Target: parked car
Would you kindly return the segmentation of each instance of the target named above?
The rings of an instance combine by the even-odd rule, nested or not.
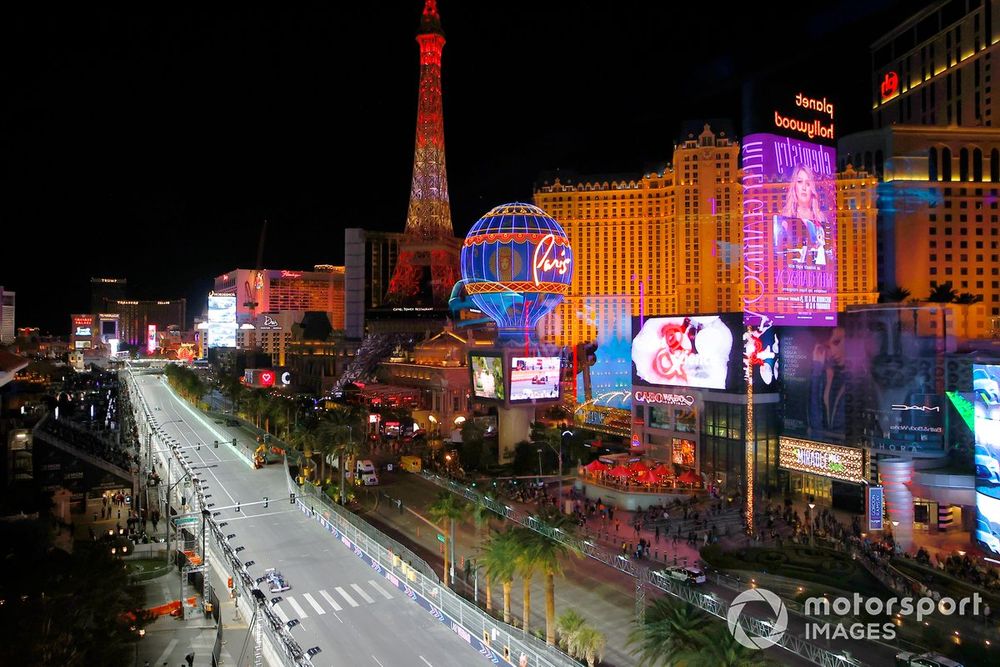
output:
[[[896,654],[895,659],[897,667],[963,667],[961,663],[955,661],[942,655],[934,653],[915,654],[911,652],[901,652]]]
[[[975,539],[981,544],[989,550],[994,553],[1000,554],[1000,538],[994,533],[988,520],[984,517],[980,516],[977,521],[977,527],[975,535]]]
[[[695,567],[671,566],[660,571],[661,575],[667,578],[692,584],[700,584],[705,583],[707,579],[703,571]]]
[[[975,464],[977,477],[987,480],[991,482],[1000,483],[1000,463],[989,452],[983,445],[975,445]]]

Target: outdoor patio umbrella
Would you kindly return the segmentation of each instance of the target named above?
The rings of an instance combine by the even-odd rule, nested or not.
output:
[[[658,480],[656,475],[654,475],[650,470],[645,470],[636,475],[636,481],[640,483],[651,484],[657,483]]]
[[[629,467],[630,470],[635,473],[642,473],[648,471],[649,467],[641,461],[637,461],[632,463]]]
[[[615,477],[627,478],[631,475],[631,471],[624,466],[618,465],[610,470],[608,474]]]
[[[609,466],[608,466],[597,459],[588,464],[582,467],[589,472],[594,473],[608,470]]]
[[[700,482],[701,480],[700,476],[696,474],[696,473],[689,469],[684,471],[678,478],[678,481],[689,484],[695,484]]]
[[[651,472],[656,475],[661,476],[666,476],[673,477],[673,469],[662,463],[655,467]]]

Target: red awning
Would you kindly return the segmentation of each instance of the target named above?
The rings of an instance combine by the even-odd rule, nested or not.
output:
[[[642,473],[648,471],[649,467],[641,461],[637,461],[632,463],[629,467],[630,470],[635,473]]]
[[[673,468],[666,465],[661,463],[661,464],[654,468],[651,472],[656,475],[661,476],[673,476]]]
[[[639,473],[636,477],[636,481],[640,483],[653,484],[658,482],[657,476],[650,471],[646,470]]]
[[[691,470],[686,470],[678,477],[678,481],[689,484],[695,484],[701,482],[701,477]]]
[[[611,469],[608,474],[615,477],[627,478],[632,474],[630,470],[624,466],[620,465]]]

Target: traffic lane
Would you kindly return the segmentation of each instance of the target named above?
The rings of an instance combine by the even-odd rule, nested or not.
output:
[[[279,595],[291,597],[305,614],[298,614],[288,603],[277,603],[289,618],[299,618],[300,623],[290,631],[304,649],[316,645],[324,648],[324,641],[348,631],[347,638],[360,637],[363,645],[370,646],[373,663],[380,661],[384,664],[413,664],[413,653],[434,665],[466,665],[470,657],[454,650],[453,641],[472,649],[387,582],[378,586],[394,599],[384,599],[384,604],[351,606],[345,600],[341,607],[352,610],[350,615],[325,608],[319,591],[344,590],[356,601],[379,600],[379,588],[370,587],[374,572],[340,544],[325,530],[298,510],[272,511],[270,507],[250,506],[238,513],[232,509],[226,510],[216,520],[227,521],[226,534],[235,534],[231,544],[247,547],[240,555],[256,562],[250,569],[251,575],[262,576],[266,567],[279,567],[294,589]],[[205,463],[229,464],[213,470],[213,476],[227,495],[236,499],[253,492],[253,503],[264,493],[271,492],[275,498],[286,488],[283,469],[271,466],[249,475],[241,463],[227,457],[219,457],[202,447]],[[187,443],[205,435],[205,426],[195,420],[187,432],[179,422],[164,427],[177,427],[175,436]],[[172,420],[185,417],[171,409],[172,395],[162,388],[158,403]],[[306,598],[297,598],[292,594],[300,590],[325,610],[322,615]],[[356,592],[363,584],[368,585],[367,593]],[[193,459],[202,453],[192,449]],[[353,657],[355,643],[342,644],[351,647]],[[357,664],[356,657],[344,664]]]

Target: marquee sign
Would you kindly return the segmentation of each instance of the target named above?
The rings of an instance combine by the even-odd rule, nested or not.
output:
[[[869,486],[867,496],[867,501],[868,531],[883,530],[883,508],[884,498],[882,486]]]
[[[779,441],[779,467],[784,469],[809,473],[853,483],[866,483],[865,470],[866,466],[865,453],[863,449],[840,446],[795,438],[781,437]]]
[[[695,398],[690,395],[686,395],[653,391],[641,390],[635,390],[633,393],[634,400],[640,403],[672,405],[688,407],[694,404]]]

